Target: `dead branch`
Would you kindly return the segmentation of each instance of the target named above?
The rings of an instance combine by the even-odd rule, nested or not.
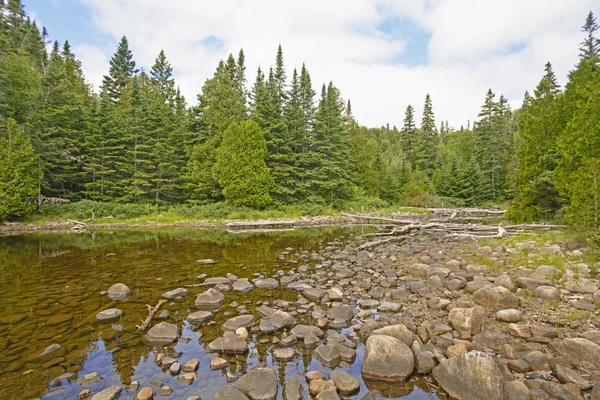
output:
[[[155,313],[157,312],[161,305],[167,302],[168,301],[164,299],[160,299],[157,305],[153,307],[149,305],[145,305],[147,306],[149,311],[149,315],[143,321],[141,325],[135,325],[138,329],[138,331],[143,331],[147,328],[151,321]]]

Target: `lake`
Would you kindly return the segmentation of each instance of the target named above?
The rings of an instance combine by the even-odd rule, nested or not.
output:
[[[307,371],[320,370],[326,375],[330,372],[302,345],[294,345],[294,360],[287,362],[276,361],[272,355],[283,332],[266,333],[250,329],[248,354],[223,356],[230,364],[223,370],[210,370],[209,363],[214,354],[206,352],[206,345],[222,334],[221,325],[230,318],[247,312],[260,319],[255,309],[262,304],[283,303],[298,322],[311,323],[311,315],[297,305],[299,292],[279,287],[271,290],[256,288],[248,293],[224,291],[225,301],[209,324],[195,325],[188,322],[185,316],[197,310],[194,303],[195,296],[205,290],[204,277],[221,277],[231,274],[238,278],[280,277],[302,266],[310,272],[327,257],[361,235],[377,229],[372,227],[324,227],[275,232],[236,233],[213,229],[131,229],[101,230],[79,233],[40,233],[0,237],[0,294],[2,301],[0,312],[0,398],[21,399],[41,398],[50,399],[76,398],[82,390],[89,389],[95,393],[114,384],[126,386],[137,380],[140,388],[154,383],[155,392],[162,383],[173,389],[172,399],[196,395],[208,400],[222,387],[228,385],[227,376],[238,377],[262,362],[277,372],[280,398],[286,377],[295,376],[309,391],[303,376]],[[437,399],[427,381],[417,378],[395,384],[364,382],[360,371],[365,345],[356,345],[356,360],[339,366],[360,381],[360,391],[347,398],[360,399],[371,390],[379,390],[385,399]],[[170,300],[162,306],[149,326],[165,321],[179,326],[179,341],[165,349],[151,345],[136,328],[148,314],[147,304],[155,306],[164,292],[181,287],[187,288],[190,294],[182,298]],[[176,357],[183,364],[191,358],[199,359],[197,378],[191,385],[180,384],[175,375],[155,364],[156,354],[165,352]],[[102,294],[112,285],[120,282],[130,287],[133,293],[126,301],[115,301]],[[122,316],[102,322],[96,319],[96,313],[112,307],[122,310]],[[77,383],[78,378],[94,371],[103,379],[89,386]],[[137,392],[123,390],[119,399],[132,399]],[[212,264],[197,262],[204,259],[215,260]],[[351,327],[341,330],[342,335],[351,332]],[[158,317],[165,309],[169,316]]]

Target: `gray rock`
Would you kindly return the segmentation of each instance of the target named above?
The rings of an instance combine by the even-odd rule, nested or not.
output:
[[[504,384],[504,400],[530,400],[530,391],[528,387],[522,382],[517,380],[513,380]]]
[[[371,299],[366,299],[359,301],[358,305],[361,309],[366,310],[376,309],[379,305],[381,303],[377,300]]]
[[[344,294],[342,290],[338,288],[332,288],[327,291],[327,294],[330,300],[335,301],[343,301],[344,297]]]
[[[330,368],[334,368],[338,365],[341,360],[339,353],[334,345],[322,345],[317,347],[314,351],[314,355],[324,367]]]
[[[600,400],[600,381],[595,383],[592,389],[591,394],[590,400]]]
[[[382,335],[371,335],[367,340],[365,354],[361,370],[362,376],[366,379],[389,381],[400,381],[405,379],[414,371],[414,357],[412,352],[408,346],[400,340],[394,337]]]
[[[267,368],[255,368],[240,378],[234,385],[236,388],[247,396],[252,400],[275,400],[278,388],[277,374],[273,369]]]
[[[303,387],[297,379],[293,377],[289,377],[286,382],[283,389],[283,400],[303,400],[305,396],[305,392]]]
[[[211,312],[207,311],[198,311],[190,314],[186,317],[186,320],[190,322],[190,323],[201,324],[208,322],[213,319],[214,315]]]
[[[197,370],[199,366],[199,362],[198,358],[192,358],[192,359],[188,361],[182,366],[182,370],[185,372],[193,372]]]
[[[235,281],[232,287],[232,290],[236,292],[241,292],[246,293],[251,291],[255,288],[254,287],[249,281],[247,278],[242,278]]]
[[[577,400],[579,399],[570,392],[562,385],[551,382],[541,381],[540,384],[540,388],[546,392],[553,400]]]
[[[356,392],[360,389],[360,382],[355,378],[345,371],[341,370],[333,370],[330,375],[330,379],[334,382],[337,389],[339,393],[346,394],[352,394]]]
[[[288,362],[293,360],[295,355],[294,351],[291,350],[287,348],[278,348],[273,351],[273,356],[276,360],[281,361]]]
[[[129,287],[122,283],[118,283],[113,285],[108,289],[107,293],[108,297],[114,300],[126,300],[132,293],[132,292],[129,288]]]
[[[592,384],[581,376],[580,374],[568,367],[558,364],[554,368],[557,379],[564,384],[571,383],[575,384],[581,390],[586,390],[592,387]]]
[[[534,296],[548,302],[560,301],[561,297],[560,291],[556,287],[552,286],[538,286],[533,292]]]
[[[414,339],[414,335],[405,325],[401,324],[396,324],[374,330],[370,335],[382,335],[394,337],[400,340],[408,346],[412,345]]]
[[[390,312],[397,313],[402,307],[402,305],[397,303],[391,302],[383,302],[376,308],[381,312]]]
[[[202,309],[212,309],[217,308],[223,304],[225,300],[225,296],[220,292],[214,289],[210,288],[197,296],[195,300],[195,307]]]
[[[171,299],[180,298],[185,296],[189,294],[189,290],[184,288],[176,288],[176,289],[166,292],[162,294],[162,297],[166,299]]]
[[[122,390],[120,386],[111,386],[99,392],[92,397],[91,400],[116,400],[119,396]]]
[[[277,329],[288,328],[292,326],[296,323],[295,319],[288,313],[284,311],[277,310],[270,316],[270,320]]]
[[[243,327],[247,329],[251,328],[255,321],[254,316],[250,315],[241,315],[228,320],[222,325],[221,329],[227,331],[235,332],[239,328]]]
[[[227,354],[245,354],[248,350],[248,346],[246,342],[243,338],[235,336],[230,336],[228,337],[219,337],[208,344],[207,349],[210,352],[217,352]]]
[[[149,330],[145,336],[146,340],[152,344],[158,346],[164,346],[173,342],[177,339],[179,330],[176,325],[164,322],[160,322],[160,323],[154,326]]]
[[[196,374],[191,372],[189,372],[182,375],[181,375],[177,378],[177,382],[183,385],[189,385],[193,383],[196,379]]]
[[[54,344],[52,344],[46,347],[42,353],[41,352],[40,357],[43,356],[44,356],[52,352],[61,348],[61,345],[56,343]]]
[[[503,391],[504,379],[502,371],[492,357],[484,353],[476,351],[472,351],[466,354],[456,356],[441,363],[433,369],[433,376],[443,389],[454,398],[464,400],[497,399],[503,399]]]
[[[123,311],[117,308],[111,308],[106,310],[98,312],[96,315],[96,319],[99,320],[108,320],[118,318],[122,315]]]
[[[475,334],[481,332],[482,329],[485,322],[486,313],[484,308],[479,306],[468,308],[460,308],[456,307],[451,309],[448,315],[448,319],[451,323],[455,330]]]
[[[436,365],[433,355],[431,352],[423,350],[422,349],[418,341],[414,341],[411,347],[414,356],[415,364],[415,368],[418,373],[423,374],[427,374],[431,372]]]
[[[212,358],[209,365],[210,369],[215,370],[222,369],[228,366],[229,362],[228,361],[224,359],[219,357],[214,357],[216,358]]]
[[[278,287],[279,287],[279,282],[276,280],[272,278],[268,278],[266,279],[258,280],[254,282],[254,283],[257,288],[268,289],[274,289]]]
[[[492,310],[500,310],[510,308],[516,308],[519,304],[519,299],[507,289],[501,286],[492,287],[486,286],[476,291],[473,296],[475,303]]]
[[[324,297],[326,293],[325,290],[316,288],[312,288],[304,290],[304,296],[313,301],[319,301]]]
[[[340,398],[337,393],[337,390],[334,388],[330,389],[326,389],[320,392],[315,398],[315,400],[340,400]]]
[[[550,343],[551,349],[555,352],[572,358],[576,362],[585,366],[585,364],[591,364],[596,368],[600,368],[600,345],[583,338],[569,338],[561,340],[557,340]]]
[[[354,318],[354,310],[351,305],[343,304],[338,304],[340,305],[335,305],[328,310],[327,315],[328,318],[334,320],[339,318],[345,321],[348,321]]]
[[[522,319],[522,312],[516,309],[507,309],[505,310],[501,310],[496,313],[496,318],[500,321],[504,322],[513,323],[520,322]]]
[[[96,372],[92,372],[79,377],[76,381],[76,383],[84,387],[93,385],[101,381],[102,381],[102,377]]]
[[[240,391],[234,386],[230,385],[231,386],[226,386],[219,390],[212,398],[212,400],[249,400],[247,396]]]
[[[322,330],[315,326],[307,325],[297,325],[291,330],[291,334],[301,339],[302,339],[310,332],[312,332],[315,336],[319,337],[323,337],[324,336],[324,332]]]

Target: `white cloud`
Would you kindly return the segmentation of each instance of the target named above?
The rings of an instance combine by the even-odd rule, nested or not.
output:
[[[437,120],[448,120],[457,127],[476,117],[486,91],[490,87],[497,93],[504,93],[512,102],[513,107],[519,106],[525,89],[531,90],[541,78],[545,61],[551,61],[561,82],[577,60],[577,45],[583,37],[579,31],[588,11],[600,5],[600,0],[548,0],[542,3],[535,0],[506,0],[502,2],[487,0],[306,0],[301,2],[288,0],[230,0],[208,1],[184,0],[79,0],[91,8],[96,28],[112,36],[115,42],[101,49],[90,45],[78,45],[75,50],[83,63],[87,77],[97,86],[108,69],[107,62],[122,34],[127,36],[138,64],[148,69],[162,47],[177,72],[177,81],[189,102],[194,102],[205,80],[211,76],[219,60],[243,46],[247,60],[248,81],[251,86],[258,64],[264,69],[273,64],[277,45],[282,43],[288,75],[305,61],[317,90],[322,82],[333,79],[344,95],[352,100],[354,113],[362,124],[377,126],[387,123],[401,125],[404,109],[410,103],[420,110],[426,93],[431,93]],[[388,62],[404,52],[408,38],[392,36],[378,30],[379,23],[392,18],[410,19],[431,36],[428,48],[429,65],[412,67]],[[224,42],[223,48],[214,49],[201,43],[211,35]],[[518,45],[519,51],[511,52]]]

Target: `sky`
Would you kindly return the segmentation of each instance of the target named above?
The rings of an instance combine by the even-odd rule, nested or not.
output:
[[[577,61],[578,45],[583,39],[581,28],[589,11],[600,14],[600,0],[356,0],[23,0],[27,13],[49,30],[51,39],[61,42],[69,40],[89,82],[97,89],[108,70],[110,59],[123,35],[127,36],[138,66],[149,70],[160,50],[164,50],[175,71],[176,82],[190,104],[194,104],[205,80],[212,76],[219,60],[243,48],[246,58],[248,88],[253,84],[258,66],[265,70],[273,66],[278,44],[282,46],[288,78],[305,63],[318,93],[322,84],[333,80],[345,99],[351,99],[354,115],[362,125],[373,127],[387,124],[401,126],[406,106],[412,103],[420,120],[425,94],[431,94],[437,125],[444,120],[457,129],[476,119],[486,92],[490,87],[497,95],[504,94],[514,109],[521,105],[525,90],[532,91],[542,77],[545,63],[551,62],[561,85]]]

